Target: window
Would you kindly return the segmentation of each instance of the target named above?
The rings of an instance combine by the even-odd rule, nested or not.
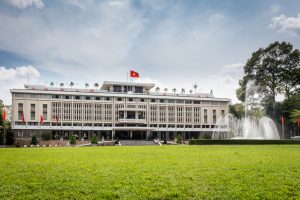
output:
[[[80,96],[74,96],[75,101],[76,100],[80,100]]]
[[[35,120],[35,104],[31,104],[30,108],[31,107],[30,111],[31,110],[30,118],[31,120]]]
[[[135,111],[127,111],[127,119],[135,119]]]
[[[47,107],[48,105],[47,104],[43,104],[43,119],[46,120],[47,120]]]
[[[60,95],[52,95],[52,98],[55,99],[60,99]]]
[[[128,101],[132,102],[134,100],[131,98],[129,98]]]
[[[135,89],[135,93],[143,93],[143,87],[137,87],[136,85]]]
[[[31,112],[31,120],[35,120],[35,112]]]
[[[201,104],[201,101],[194,101],[194,104]]]
[[[151,102],[156,102],[155,99],[151,99]]]
[[[184,100],[176,100],[177,103],[179,104],[179,103],[183,104],[184,102]]]
[[[208,123],[207,116],[207,109],[204,109],[204,123]]]
[[[105,97],[106,102],[107,101],[111,101],[111,98],[109,97]]]
[[[23,103],[18,103],[18,120],[22,120],[23,112]]]
[[[221,113],[222,117],[225,117],[225,110],[221,110]]]
[[[67,95],[63,97],[65,98],[63,99],[70,99],[71,97]]]
[[[95,97],[96,100],[101,100],[101,98],[99,97]]]
[[[118,85],[114,85],[113,88],[113,92],[122,92],[122,87]]]
[[[140,99],[140,102],[145,102],[145,99]]]
[[[91,100],[91,97],[90,96],[86,96],[85,99],[86,100]]]
[[[164,103],[166,101],[164,99],[160,99],[160,103]]]
[[[175,100],[174,99],[170,99],[169,98],[168,103],[175,103]]]
[[[187,101],[186,99],[185,104],[192,104],[192,101],[188,100]]]
[[[213,123],[216,123],[216,110],[213,110]]]
[[[123,101],[123,99],[121,98],[117,98],[117,101]]]

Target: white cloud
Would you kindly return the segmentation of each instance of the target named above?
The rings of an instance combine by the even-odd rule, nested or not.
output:
[[[269,27],[274,28],[278,30],[278,32],[285,32],[283,31],[293,32],[298,29],[300,29],[300,13],[297,13],[299,14],[295,17],[288,17],[282,14],[282,15],[275,17],[272,18],[271,23],[269,26]]]
[[[273,14],[279,11],[280,7],[279,6],[274,4],[275,5],[271,5],[270,9],[270,13]]]
[[[44,4],[42,0],[7,0],[7,2],[11,5],[20,9],[25,9],[25,8],[33,6],[37,8],[43,8],[44,6]]]
[[[243,75],[243,68],[244,64],[242,63],[233,63],[235,64],[224,65],[220,72],[215,75],[210,76],[208,80],[206,82],[207,87],[213,88],[215,96],[216,95],[218,95],[218,97],[224,97],[231,98],[233,102],[237,102],[236,93],[235,95],[236,90],[239,86],[238,83],[239,79],[241,79]]]
[[[9,91],[9,89],[16,88],[23,88],[24,83],[28,82],[32,84],[37,83],[38,79],[40,75],[39,71],[34,67],[30,65],[26,66],[22,66],[14,68],[7,68],[3,66],[0,67],[0,86],[1,84],[0,91],[0,99],[2,99],[3,100],[5,104],[11,104],[11,95]]]

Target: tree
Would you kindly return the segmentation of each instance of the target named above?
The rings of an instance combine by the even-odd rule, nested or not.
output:
[[[193,92],[193,90],[191,89],[189,91],[191,95]]]
[[[157,86],[155,89],[156,92],[159,92],[160,91],[160,87]]]
[[[0,102],[0,145],[4,145],[5,135],[5,123],[3,115],[4,111],[3,112],[4,105],[1,99]]]
[[[96,89],[99,87],[99,83],[94,83],[95,90]]]
[[[75,145],[76,143],[76,136],[75,135],[71,135],[70,140],[70,144]]]
[[[168,92],[168,88],[165,88],[164,91],[166,94]]]
[[[93,135],[91,139],[91,143],[94,144],[98,144],[98,139],[96,135]]]
[[[196,93],[196,91],[198,87],[197,83],[196,82],[193,86],[193,87],[195,91],[195,95]]]
[[[37,145],[37,139],[36,135],[33,135],[32,137],[31,144],[33,145]]]
[[[64,87],[64,83],[62,83],[64,82],[60,83],[60,87],[63,88]]]
[[[7,128],[5,136],[6,140],[5,138],[6,145],[13,145],[14,143],[14,135],[10,121],[8,124],[7,122]]]
[[[54,86],[54,82],[50,82],[50,86],[53,87]]]
[[[90,86],[89,85],[88,83],[85,83],[85,87],[86,89]]]
[[[185,94],[185,89],[183,87],[181,90],[182,95],[184,92]]]
[[[74,82],[70,82],[69,86],[72,88],[74,86]]]
[[[176,93],[176,90],[178,89],[174,88],[172,90],[173,93]]]
[[[240,87],[236,92],[239,99],[243,101],[245,100],[245,93],[246,85],[249,80],[253,80],[258,87],[259,85],[259,91],[264,97],[270,108],[270,112],[273,116],[273,114],[275,103],[275,98],[277,94],[283,94],[283,93],[287,96],[289,96],[291,92],[296,90],[299,86],[299,82],[297,83],[298,79],[296,75],[295,76],[289,75],[288,71],[295,74],[299,73],[297,67],[300,64],[299,59],[300,55],[298,50],[293,50],[293,46],[289,43],[285,42],[280,42],[282,43],[276,41],[265,48],[261,48],[254,52],[244,67],[244,72],[245,74],[243,78],[239,83]],[[288,76],[294,77],[289,80]]]
[[[245,114],[244,105],[242,103],[239,103],[231,105],[229,107],[229,112],[237,118],[239,119],[243,118]]]

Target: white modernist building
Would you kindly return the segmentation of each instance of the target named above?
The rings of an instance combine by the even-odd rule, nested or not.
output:
[[[216,121],[220,116],[228,114],[230,99],[226,98],[215,98],[212,93],[179,94],[175,93],[171,93],[149,92],[155,84],[119,82],[113,82],[105,81],[100,89],[55,88],[38,85],[25,85],[25,89],[11,89],[12,99],[12,123],[16,138],[30,138],[34,135],[40,136],[45,132],[52,134],[53,139],[68,139],[72,134],[76,135],[78,139],[90,139],[92,135],[96,135],[99,139],[103,138],[109,140],[114,138],[123,139],[138,139],[143,140],[156,138],[163,139],[174,139],[176,134],[180,133],[184,139],[197,138],[202,134],[210,132],[214,129]]]

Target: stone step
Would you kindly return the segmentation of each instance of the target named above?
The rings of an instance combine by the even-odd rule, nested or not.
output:
[[[155,141],[149,140],[151,141],[143,140],[120,140],[121,145],[124,146],[156,146],[158,145],[153,142]]]

